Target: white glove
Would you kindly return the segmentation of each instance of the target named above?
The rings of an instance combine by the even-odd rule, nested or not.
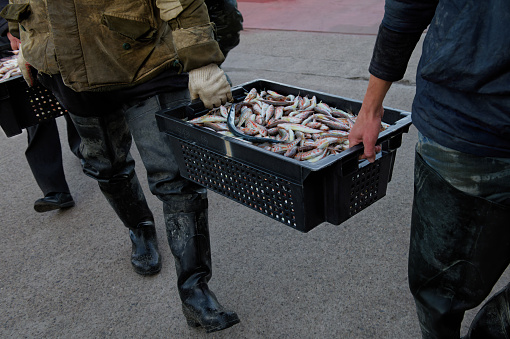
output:
[[[209,64],[209,65],[189,71],[189,81],[188,86],[190,94],[192,100],[200,98],[206,108],[218,107],[228,101],[233,101],[231,90],[231,87],[224,72],[215,64]]]

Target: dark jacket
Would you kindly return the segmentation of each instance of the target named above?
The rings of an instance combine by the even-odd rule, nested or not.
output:
[[[383,19],[370,68],[372,74],[385,80],[394,81],[402,78],[411,52],[423,31],[428,27],[417,72],[417,90],[412,111],[413,124],[426,136],[447,147],[479,156],[510,157],[510,37],[509,33],[510,13],[510,0],[387,0]]]
[[[8,31],[8,24],[6,20],[1,17],[0,18],[0,58],[6,57],[8,56],[12,56],[10,44],[10,42],[7,36]],[[7,0],[0,0],[0,10],[4,8],[7,5],[9,1]]]

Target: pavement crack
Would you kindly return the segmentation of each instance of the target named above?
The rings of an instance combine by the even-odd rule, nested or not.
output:
[[[368,82],[370,77],[369,75],[365,76],[344,76],[324,74],[320,74],[309,72],[296,72],[295,70],[289,71],[284,70],[264,69],[259,69],[255,70],[250,68],[224,67],[223,69],[226,73],[233,72],[252,72],[256,71],[260,73],[275,73],[290,74],[306,76],[318,77],[332,79],[337,79],[357,81],[364,81]],[[394,83],[403,86],[415,87],[416,83],[412,81],[406,79],[402,79]]]

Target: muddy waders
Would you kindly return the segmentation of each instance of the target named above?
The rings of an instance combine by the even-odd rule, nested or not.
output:
[[[119,175],[113,178],[107,183],[103,182],[99,182],[99,186],[102,192],[121,220],[129,230],[129,234],[132,244],[131,263],[136,273],[143,275],[153,275],[158,273],[161,269],[161,258],[158,248],[156,231],[153,216],[148,206],[144,195],[136,174],[133,172],[129,175]]]
[[[82,140],[81,151],[84,156],[83,169],[85,174],[97,180],[101,191],[122,222],[129,230],[129,234],[132,244],[131,263],[136,273],[143,275],[155,275],[161,270],[161,259],[158,248],[156,232],[152,213],[149,208],[135,171],[135,163],[129,151],[131,144],[131,134],[124,118],[118,115],[110,115],[102,117],[82,117],[69,113]]]
[[[411,226],[411,237],[409,259],[409,278],[410,288],[415,300],[423,338],[459,338],[461,325],[465,311],[477,307],[490,293],[493,287],[510,262],[510,208],[460,191],[447,182],[416,153],[415,174],[415,190]],[[509,328],[508,291],[504,291],[490,299],[480,311],[472,325],[468,339],[509,338]]]
[[[185,90],[160,94],[141,102],[112,109],[113,114],[102,114],[98,116],[86,116],[88,110],[86,106],[91,96],[98,97],[94,105],[100,106],[115,103],[115,92],[102,93],[75,93],[63,85],[61,78],[55,76],[46,80],[55,82],[65,95],[56,96],[62,102],[67,102],[70,111],[79,112],[85,116],[70,114],[82,139],[82,152],[86,160],[83,166],[84,173],[98,181],[101,190],[122,221],[129,229],[133,246],[132,265],[138,273],[147,275],[156,273],[162,268],[152,214],[149,209],[135,172],[135,163],[129,152],[133,137],[145,167],[150,190],[163,204],[168,241],[175,260],[178,280],[177,285],[182,302],[182,309],[189,325],[203,327],[208,332],[218,331],[229,327],[239,322],[238,316],[233,312],[225,310],[218,302],[215,296],[208,288],[207,282],[211,279],[211,257],[207,215],[207,204],[206,189],[180,176],[179,169],[167,139],[159,130],[156,123],[155,113],[163,108],[168,108],[189,102],[189,91]]]
[[[188,324],[193,327],[203,327],[208,333],[228,328],[240,322],[236,313],[226,310],[217,300],[213,292],[209,290],[207,282],[211,279],[212,271],[210,241],[208,223],[207,199],[205,194],[192,194],[188,200],[184,198],[181,202],[165,203],[163,208],[169,246],[174,257],[178,280],[177,285],[182,304],[182,309]]]

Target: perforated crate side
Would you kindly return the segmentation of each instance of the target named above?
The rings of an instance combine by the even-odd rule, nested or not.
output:
[[[53,94],[40,84],[37,84],[33,87],[29,87],[26,83],[22,76],[0,83],[0,124],[5,133],[9,137],[22,133],[22,129],[62,116],[66,111],[60,104]]]
[[[184,141],[180,141],[186,177],[195,182],[272,218],[294,228],[298,227],[298,218],[294,196],[295,184],[271,174],[259,170],[232,159],[215,153],[198,146]]]
[[[345,221],[356,214],[362,211],[386,195],[387,187],[393,168],[393,162],[397,151],[393,150],[385,154],[373,163],[364,162],[366,163],[351,173],[343,174],[339,167],[333,177],[332,184],[335,188],[334,190],[326,191],[327,197],[326,201],[328,205],[327,207],[326,218],[328,222],[337,225]]]
[[[28,116],[25,122],[25,127],[49,120],[57,118],[65,114],[66,110],[61,105],[52,93],[42,85],[39,84],[33,87],[27,87],[26,91],[28,95],[30,105],[32,109],[31,116]]]
[[[380,161],[362,168],[351,176],[351,183],[349,199],[349,216],[352,216],[358,213],[376,201],[379,197],[379,186],[381,179],[381,170]]]

